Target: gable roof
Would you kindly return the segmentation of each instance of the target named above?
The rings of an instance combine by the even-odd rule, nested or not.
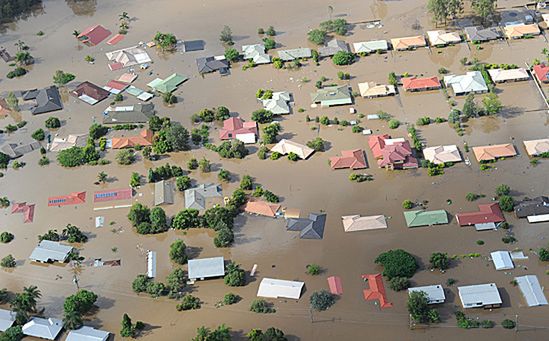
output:
[[[179,85],[187,80],[188,78],[187,76],[176,73],[173,74],[164,79],[157,78],[147,84],[152,89],[161,93],[166,93],[175,91]]]
[[[128,67],[140,64],[149,63],[152,61],[146,50],[143,49],[137,46],[130,47],[106,53],[106,56],[109,61],[117,63],[121,63],[123,67]]]
[[[261,215],[271,217],[275,217],[278,211],[280,210],[281,206],[280,204],[271,203],[264,201],[261,200],[257,201],[248,201],[245,205],[243,210],[247,213]]]
[[[32,223],[33,221],[34,214],[35,204],[27,204],[26,202],[23,202],[19,203],[15,203],[12,205],[12,209],[11,214],[18,213],[23,213],[23,222],[26,223]]]
[[[323,106],[342,105],[348,104],[352,104],[352,100],[351,93],[350,89],[348,85],[344,85],[340,86],[328,86],[317,90],[316,92],[311,94],[311,101],[314,103],[319,103]]]
[[[383,282],[381,274],[364,274],[361,276],[368,284],[370,289],[363,289],[363,295],[365,300],[378,300],[381,308],[388,308],[393,306],[392,303],[388,302],[386,297],[386,293]]]
[[[482,146],[472,147],[473,152],[478,162],[479,161],[489,161],[494,160],[498,158],[515,156],[517,154],[515,149],[512,144],[501,144],[497,145]]]
[[[549,138],[545,138],[543,139],[531,140],[523,141],[526,150],[529,156],[537,156],[543,153],[548,153],[549,151]]]
[[[46,240],[42,240],[38,245],[32,252],[29,258],[30,260],[44,263],[53,261],[60,262],[65,262],[73,248],[73,247],[66,245],[61,244],[58,242]]]
[[[243,55],[243,59],[247,60],[251,59],[255,64],[266,64],[271,62],[271,57],[265,51],[265,46],[262,44],[255,44],[251,45],[243,45],[242,47]]]
[[[290,108],[289,103],[291,99],[291,94],[286,91],[281,91],[279,92],[273,92],[271,99],[261,100],[263,105],[264,109],[271,111],[273,114],[277,115],[290,114]]]
[[[406,77],[401,79],[402,84],[405,90],[418,90],[437,89],[442,88],[439,79],[435,76],[431,77],[425,77],[421,78],[415,77]]]
[[[489,204],[478,204],[479,211],[473,212],[457,213],[455,216],[457,221],[460,226],[481,224],[492,223],[497,223],[505,221],[504,216],[498,204],[499,203],[493,203]]]
[[[463,75],[448,75],[443,78],[444,82],[446,86],[451,86],[455,94],[463,94],[473,92],[473,93],[480,92],[485,92],[489,90],[484,79],[480,71],[470,71]]]
[[[118,137],[112,138],[111,143],[111,149],[118,149],[131,147],[142,146],[151,146],[154,138],[154,134],[151,130],[147,129],[143,129],[139,134],[135,136],[123,137]]]
[[[365,82],[363,83],[358,83],[359,90],[361,97],[376,97],[387,96],[396,94],[396,89],[394,85],[381,85],[374,82]]]
[[[514,277],[517,282],[520,290],[525,299],[526,302],[529,307],[536,306],[547,305],[548,302],[543,292],[543,290],[536,275],[526,275],[524,276]]]
[[[279,50],[278,53],[279,58],[284,61],[291,61],[296,59],[305,58],[309,58],[312,56],[312,52],[310,48],[297,48],[295,49]]]
[[[310,155],[314,153],[313,149],[306,146],[286,139],[283,139],[270,149],[273,152],[277,152],[283,155],[289,154],[291,152],[297,154],[299,158],[303,159],[307,159]]]
[[[427,296],[428,304],[439,303],[443,303],[445,300],[445,295],[443,287],[440,285],[430,285],[426,286],[422,286],[418,287],[408,288],[408,291],[409,295],[413,292],[424,292]]]
[[[515,69],[489,69],[488,72],[492,81],[496,83],[508,81],[528,80],[530,76],[525,68],[517,68]]]
[[[536,77],[540,82],[545,83],[549,82],[549,76],[548,78],[549,72],[549,66],[544,64],[540,64],[538,65],[534,65],[533,67],[533,71],[536,76]]]
[[[77,97],[81,100],[89,104],[93,105],[103,100],[109,96],[110,92],[90,82],[87,81],[80,83],[72,93],[73,95]]]
[[[147,123],[151,117],[155,115],[156,111],[155,111],[153,103],[146,103],[142,104],[141,103],[133,105],[127,106],[109,107],[104,111],[103,116],[103,124],[114,124],[137,123]]]
[[[213,72],[220,71],[220,73],[226,73],[229,67],[229,62],[225,59],[216,59],[213,55],[208,57],[203,57],[196,59],[197,67],[199,73],[201,74]]]
[[[111,189],[96,191],[94,193],[94,198],[93,202],[95,203],[100,202],[104,202],[120,200],[124,200],[131,199],[133,194],[133,188],[120,188],[118,189]]]
[[[405,211],[404,216],[408,227],[431,226],[431,225],[448,224],[448,219],[447,212],[444,210],[433,210],[429,211],[421,210],[415,210],[413,211]]]
[[[60,206],[73,205],[85,203],[86,197],[86,193],[87,192],[84,191],[80,192],[73,192],[68,195],[49,197],[48,200],[48,206]]]
[[[509,252],[507,251],[495,251],[490,253],[490,257],[492,258],[492,262],[493,262],[496,270],[506,270],[513,269],[514,265]]]
[[[385,40],[376,40],[372,41],[367,41],[363,42],[353,43],[354,52],[358,54],[359,53],[373,53],[379,51],[387,51],[389,47],[388,46],[388,42]]]
[[[162,180],[155,183],[154,190],[154,202],[155,206],[166,204],[173,204],[174,202],[173,193],[173,189],[172,184],[168,181]]]
[[[188,261],[188,278],[192,280],[194,279],[198,279],[224,276],[225,274],[224,258],[222,256],[218,257],[204,258],[196,259],[192,259]]]
[[[222,196],[222,192],[219,185],[209,183],[211,184],[202,184],[194,188],[188,189],[184,191],[185,201],[185,208],[192,208],[200,210],[206,209],[206,198],[220,197]]]
[[[183,48],[184,52],[190,52],[204,50],[205,42],[202,40],[190,40],[188,41],[184,41],[183,44]]]
[[[36,100],[36,106],[31,109],[31,113],[34,115],[44,113],[46,113],[63,109],[63,107],[58,89],[57,87],[52,85],[52,86],[38,90],[34,98],[32,98]]]
[[[262,297],[276,298],[280,298],[299,299],[301,295],[302,289],[305,282],[284,280],[268,278],[263,278],[260,284],[258,289],[257,296]]]
[[[287,219],[286,224],[287,230],[292,231],[300,231],[300,238],[305,239],[322,239],[324,231],[326,220],[326,214],[320,213],[311,213],[308,218],[291,218]]]
[[[81,328],[75,330],[71,330],[68,335],[65,341],[106,341],[109,337],[110,333],[106,331],[99,330],[91,327],[86,326],[82,326]]]
[[[423,153],[426,160],[435,164],[441,164],[449,162],[459,162],[463,160],[458,149],[456,145],[445,145],[443,146],[436,146],[430,147],[423,149]]]
[[[434,30],[432,31],[427,31],[427,34],[429,42],[432,46],[437,46],[444,45],[453,44],[461,42],[461,37],[458,32],[450,32],[443,30]]]
[[[98,44],[108,37],[112,32],[100,25],[95,25],[87,28],[77,36],[77,39],[84,43],[88,45],[93,46]]]
[[[502,301],[497,287],[495,283],[490,283],[488,284],[483,284],[464,286],[458,287],[459,296],[461,301],[464,308],[480,307],[490,305],[501,305]]]
[[[367,164],[364,152],[362,149],[354,149],[352,150],[345,150],[341,152],[341,156],[331,157],[330,160],[330,165],[332,169],[350,168],[351,169],[360,169],[367,168]]]
[[[483,42],[486,41],[499,39],[502,37],[502,33],[498,27],[492,27],[484,28],[480,26],[472,26],[470,27],[465,27],[464,30],[469,40],[474,42],[475,41]]]
[[[321,57],[326,57],[335,55],[336,53],[341,51],[348,52],[350,51],[348,44],[344,41],[335,39],[332,39],[323,46],[318,49],[318,52]]]
[[[245,122],[239,117],[231,117],[223,121],[223,127],[219,131],[219,138],[222,140],[237,138],[238,140],[238,135],[245,134],[258,134],[257,123],[254,121],[249,121]]]
[[[537,24],[528,24],[520,23],[522,24],[508,25],[503,28],[504,32],[507,37],[512,39],[521,38],[525,36],[532,35],[539,35],[541,32]]]
[[[387,228],[386,219],[384,215],[364,216],[356,215],[350,215],[346,216],[342,216],[342,221],[345,232],[349,232]]]
[[[546,196],[541,196],[531,199],[526,199],[517,203],[515,206],[514,211],[518,218],[525,218],[531,216],[541,215],[545,215],[549,214],[549,198]]]
[[[16,313],[12,311],[3,309],[0,309],[0,332],[4,332],[9,328],[15,323]]]
[[[395,38],[391,39],[391,43],[394,49],[397,50],[404,50],[411,49],[419,47],[423,47],[427,45],[424,36],[420,35],[416,36],[412,36],[399,38]]]

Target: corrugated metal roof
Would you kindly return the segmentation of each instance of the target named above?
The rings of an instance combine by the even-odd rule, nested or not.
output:
[[[189,279],[198,279],[224,276],[225,272],[224,261],[224,257],[214,257],[210,258],[194,259],[188,261],[188,275]]]

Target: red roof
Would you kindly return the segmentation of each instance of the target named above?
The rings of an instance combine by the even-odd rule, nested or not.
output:
[[[256,122],[252,121],[248,122],[244,122],[241,118],[237,117],[230,117],[223,122],[223,128],[219,132],[219,136],[221,140],[225,140],[235,138],[237,134],[242,134],[253,133],[257,135],[257,126]]]
[[[331,293],[337,295],[341,295],[343,292],[341,280],[341,278],[337,276],[331,276],[327,278],[327,279],[330,290]]]
[[[125,36],[121,34],[117,34],[114,36],[105,43],[109,45],[114,45],[123,40]]]
[[[390,166],[394,168],[418,168],[418,161],[412,154],[412,149],[408,141],[401,139],[403,140],[394,139],[390,141],[390,136],[386,134],[382,135],[372,135],[369,139],[369,145],[375,158],[378,160],[377,162],[380,167],[385,167]]]
[[[392,307],[392,303],[387,302],[385,289],[383,283],[381,274],[365,274],[360,277],[368,282],[369,286],[369,289],[364,289],[363,293],[365,300],[378,300],[381,308],[387,308]]]
[[[456,214],[456,218],[460,226],[480,224],[487,223],[497,223],[505,221],[504,216],[497,202],[491,204],[478,204],[479,211],[475,212],[460,213]]]
[[[108,87],[117,90],[121,91],[127,88],[130,85],[127,83],[116,80],[111,80],[105,85]]]
[[[12,214],[17,213],[23,213],[24,215],[24,223],[29,223],[33,222],[35,204],[28,204],[25,202],[21,202],[23,203],[15,203],[12,208]]]
[[[386,134],[382,135],[373,135],[369,137],[368,143],[371,150],[373,154],[376,159],[381,157],[382,155],[382,149],[384,148],[385,144],[385,139],[390,139],[390,135]]]
[[[126,188],[122,189],[106,190],[100,191],[96,191],[94,194],[94,203],[98,202],[102,202],[118,200],[131,199],[133,193],[131,188]]]
[[[244,211],[248,213],[266,216],[271,217],[275,217],[278,211],[280,210],[281,206],[280,204],[275,204],[264,201],[248,201],[244,207]]]
[[[85,203],[86,196],[86,192],[73,192],[68,195],[60,196],[49,197],[48,200],[48,206],[58,206],[73,205]]]
[[[540,82],[549,82],[548,73],[549,75],[549,66],[542,64],[538,64],[540,65],[534,65],[533,70],[533,71],[537,78]]]
[[[439,88],[441,87],[439,79],[435,76],[431,77],[421,78],[411,77],[402,78],[401,81],[405,90],[417,90],[426,89]]]
[[[77,37],[80,41],[88,45],[93,46],[98,44],[109,36],[112,33],[101,25],[96,25],[90,27],[86,29],[81,33]]]
[[[116,138],[112,138],[111,149],[118,149],[139,146],[150,146],[152,145],[154,133],[150,130],[144,129],[136,136],[124,137]]]
[[[341,152],[342,156],[338,157],[330,157],[330,165],[332,169],[338,169],[345,168],[358,169],[367,168],[367,165],[363,149],[356,149],[352,150],[345,150]]]

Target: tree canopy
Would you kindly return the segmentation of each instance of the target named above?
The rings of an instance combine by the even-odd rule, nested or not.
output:
[[[383,275],[390,279],[394,277],[404,277],[408,278],[412,277],[417,270],[418,266],[416,260],[412,255],[405,251],[401,249],[397,249],[393,250],[390,250],[381,254],[375,259],[375,263],[384,266]]]

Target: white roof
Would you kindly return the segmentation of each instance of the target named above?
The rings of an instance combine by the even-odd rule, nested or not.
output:
[[[270,111],[274,114],[278,115],[283,114],[290,114],[290,108],[288,102],[290,101],[291,97],[290,93],[285,91],[280,92],[274,92],[271,99],[262,100],[263,106],[265,109]]]
[[[496,270],[507,270],[515,268],[511,258],[511,257],[508,251],[495,251],[490,254]]]
[[[449,32],[442,30],[436,30],[432,31],[427,31],[428,40],[432,46],[452,44],[461,42],[461,38],[458,32]]]
[[[451,86],[455,94],[461,94],[473,92],[479,92],[488,91],[488,88],[484,80],[480,71],[470,71],[463,75],[449,75],[444,77],[444,82],[446,86]]]
[[[549,138],[545,138],[543,139],[529,140],[523,141],[526,150],[529,156],[536,156],[543,153],[548,152],[549,152]]]
[[[342,216],[342,221],[345,232],[360,231],[365,230],[382,229],[387,227],[386,219],[384,215],[365,216],[355,215],[350,215],[346,216]]]
[[[147,277],[151,278],[155,278],[156,276],[156,252],[154,251],[148,251],[147,256]]]
[[[542,214],[544,215],[527,216],[527,219],[529,223],[532,223],[545,222],[549,221],[549,214]]]
[[[298,158],[305,159],[311,155],[314,151],[313,149],[306,146],[286,139],[283,139],[277,143],[271,150],[273,152],[277,152],[284,155],[288,154],[292,152],[298,155]]]
[[[375,52],[379,50],[384,51],[388,50],[388,42],[385,40],[373,40],[375,41],[370,41],[353,43],[353,46],[355,53],[370,53]]]
[[[257,296],[261,297],[278,298],[282,298],[299,299],[301,294],[302,289],[305,282],[283,280],[267,278],[263,278],[260,284],[258,289]]]
[[[84,326],[79,329],[70,331],[65,341],[106,341],[109,336],[109,332],[98,330],[94,328],[86,326]]]
[[[446,145],[444,146],[436,146],[425,148],[423,152],[425,159],[435,164],[440,164],[448,162],[459,162],[463,160],[458,149],[456,145]]]
[[[110,61],[122,63],[124,67],[127,67],[139,64],[148,63],[152,61],[151,59],[145,50],[136,46],[126,48],[106,53],[107,59]]]
[[[265,53],[265,46],[262,44],[255,44],[251,45],[243,45],[242,48],[243,54],[243,58],[247,60],[252,59],[255,64],[265,64],[271,62],[271,57]]]
[[[58,242],[46,240],[42,240],[35,249],[34,249],[29,258],[34,261],[43,262],[55,261],[60,262],[64,262],[73,248],[69,246],[61,244]]]
[[[494,305],[501,304],[502,302],[498,289],[495,283],[491,283],[487,284],[482,284],[458,287],[459,296],[461,300],[462,304],[464,308],[479,307],[487,305]]]
[[[524,276],[516,277],[515,279],[518,283],[519,288],[521,291],[529,307],[534,306],[547,305],[548,302],[539,283],[538,279],[536,275],[526,275]]]
[[[214,277],[220,277],[225,275],[224,257],[213,257],[211,258],[193,259],[188,261],[188,275],[189,279],[196,279]]]
[[[421,291],[426,293],[427,295],[428,302],[429,304],[436,303],[440,303],[444,302],[445,298],[445,295],[444,290],[441,285],[430,285],[428,286],[424,286],[409,288],[408,291],[409,295],[412,292],[419,292]]]
[[[374,82],[365,82],[363,83],[358,83],[359,90],[361,97],[372,97],[387,96],[391,95],[396,94],[396,90],[394,85],[390,85],[378,84]]]
[[[488,72],[491,78],[495,82],[502,82],[512,80],[525,80],[529,79],[529,74],[525,68],[518,68],[514,69],[506,69],[508,70],[500,69],[489,69]]]
[[[251,144],[256,142],[256,134],[254,133],[245,133],[243,134],[236,134],[235,138],[240,141],[246,144]]]
[[[34,317],[22,327],[22,331],[24,335],[37,337],[50,340],[54,340],[60,332],[63,327],[63,324],[62,320],[54,318],[47,318],[49,319]]]
[[[15,312],[3,309],[0,309],[0,331],[3,332],[5,331],[13,325],[15,321],[16,314]]]

